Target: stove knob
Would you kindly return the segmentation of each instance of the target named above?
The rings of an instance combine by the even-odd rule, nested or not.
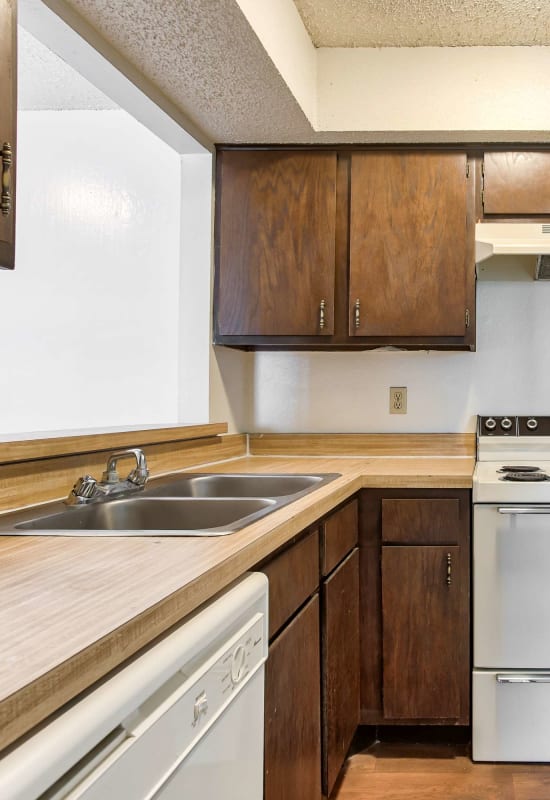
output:
[[[512,427],[512,420],[506,417],[502,419],[500,424],[502,429],[506,431],[509,431]]]
[[[493,418],[489,417],[485,422],[484,425],[487,430],[492,431],[496,428],[496,422]]]
[[[528,429],[533,431],[537,429],[538,425],[538,421],[534,418],[531,418],[527,420],[526,425]]]

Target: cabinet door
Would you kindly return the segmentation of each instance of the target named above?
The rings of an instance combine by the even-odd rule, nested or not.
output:
[[[321,732],[320,713],[319,600],[317,594],[270,645],[266,670],[265,707],[265,800],[279,800],[295,798],[302,800],[321,800]]]
[[[383,710],[385,719],[429,720],[450,719],[463,723],[468,721],[469,673],[468,600],[468,586],[463,573],[468,569],[462,562],[462,548],[458,546],[383,546],[382,551],[383,694]]]
[[[484,177],[483,206],[484,214],[521,215],[529,215],[550,214],[550,152],[509,151],[505,152],[485,152],[483,166]]]
[[[13,269],[15,254],[15,188],[16,128],[17,106],[16,93],[17,57],[16,0],[0,0],[0,185],[1,189],[0,208],[0,268]]]
[[[474,228],[471,206],[473,195],[465,154],[432,152],[406,153],[353,153],[351,168],[349,329],[351,336],[396,337],[464,337],[471,311],[468,306],[474,280]]]
[[[334,786],[359,722],[360,690],[359,629],[359,552],[356,548],[323,584],[322,640],[323,734],[323,792],[328,796]]]
[[[333,335],[334,330],[335,226],[336,212],[336,153],[293,151],[223,151],[218,156],[217,259],[215,315],[217,336]]]

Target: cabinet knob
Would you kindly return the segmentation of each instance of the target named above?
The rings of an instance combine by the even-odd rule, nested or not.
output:
[[[355,327],[357,330],[360,326],[360,300],[356,299],[354,306],[354,321]]]
[[[319,312],[319,327],[322,331],[325,327],[325,314],[326,302],[323,298],[320,303]]]
[[[11,180],[12,152],[12,148],[10,142],[5,142],[1,150],[2,169],[1,182],[1,194],[0,209],[3,216],[8,216],[12,207]]]

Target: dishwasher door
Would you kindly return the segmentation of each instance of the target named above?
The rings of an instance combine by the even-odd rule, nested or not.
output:
[[[263,724],[264,664],[267,657],[267,578],[253,572],[191,618],[71,706],[0,761],[0,797],[4,800],[149,800],[207,800],[222,797],[226,800],[261,800],[263,793]]]

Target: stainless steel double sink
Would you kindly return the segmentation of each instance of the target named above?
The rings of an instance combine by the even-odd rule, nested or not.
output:
[[[68,536],[136,536],[151,535],[174,536],[219,536],[234,532],[320,487],[339,476],[338,474],[302,474],[286,475],[264,474],[207,474],[188,473],[169,476],[153,481],[142,489],[121,498],[69,507],[60,501],[42,507],[3,516],[0,520],[0,535],[37,535],[39,531],[45,535]]]

